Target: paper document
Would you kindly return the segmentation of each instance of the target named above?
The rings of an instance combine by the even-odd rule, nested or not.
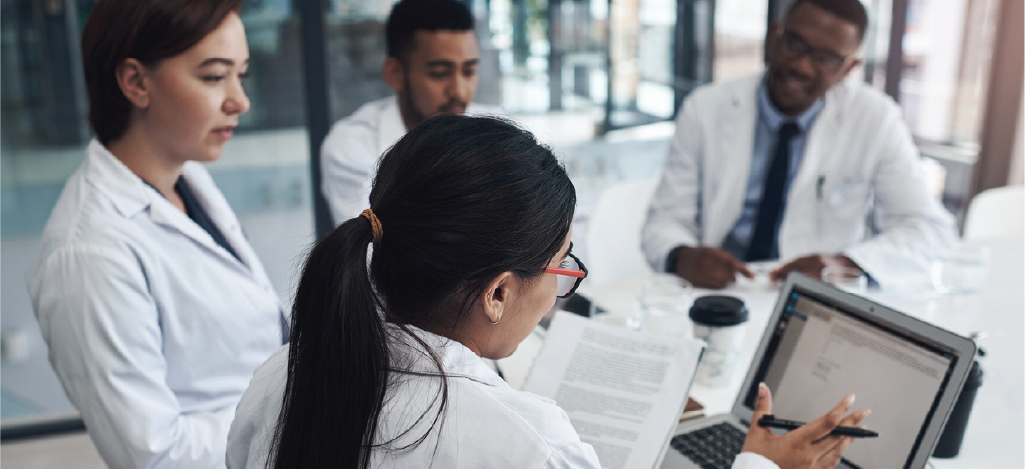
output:
[[[548,330],[544,346],[535,360],[523,390],[553,399],[568,415],[581,440],[593,446],[604,469],[643,468],[658,468],[684,407],[703,347],[702,342],[688,338],[633,331],[599,323],[573,314],[559,312],[554,318]]]

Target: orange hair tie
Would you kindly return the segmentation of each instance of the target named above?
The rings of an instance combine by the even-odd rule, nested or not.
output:
[[[370,208],[361,211],[360,216],[364,217],[370,221],[372,229],[372,242],[376,243],[381,241],[383,234],[383,229],[380,220],[378,219]]]

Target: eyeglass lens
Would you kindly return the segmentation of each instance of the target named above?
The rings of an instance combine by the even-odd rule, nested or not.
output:
[[[783,32],[781,43],[783,47],[788,53],[794,57],[801,57],[809,54],[813,61],[819,65],[831,69],[837,69],[843,65],[845,58],[834,53],[827,51],[813,49],[801,38],[789,32]]]
[[[558,296],[565,296],[571,291],[578,280],[576,277],[561,275],[557,275],[558,287]],[[581,270],[579,263],[573,257],[567,256],[565,260],[561,264],[559,268],[570,270]]]

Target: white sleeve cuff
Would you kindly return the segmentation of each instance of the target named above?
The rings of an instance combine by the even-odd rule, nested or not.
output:
[[[780,469],[774,462],[763,456],[755,453],[747,452],[743,452],[737,456],[730,469]]]

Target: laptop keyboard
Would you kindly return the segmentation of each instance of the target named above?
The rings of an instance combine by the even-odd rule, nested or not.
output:
[[[729,469],[735,458],[741,451],[745,437],[745,433],[729,423],[724,422],[676,436],[670,441],[670,446],[704,469]]]

